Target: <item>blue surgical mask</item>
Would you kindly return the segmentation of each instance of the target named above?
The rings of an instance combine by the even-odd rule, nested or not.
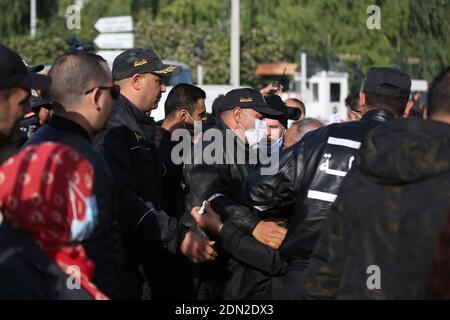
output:
[[[88,238],[94,229],[97,220],[98,214],[98,209],[95,195],[88,198],[85,198],[78,188],[73,184],[69,181],[69,188],[70,200],[72,204],[72,208],[74,213],[74,217],[71,224],[71,235],[70,242],[80,242]],[[86,211],[84,220],[78,219],[79,213],[78,214],[75,198],[75,192],[85,201]]]
[[[270,146],[270,153],[271,155],[275,153],[280,151],[282,149],[284,142],[284,141],[283,137],[280,137],[277,141]]]

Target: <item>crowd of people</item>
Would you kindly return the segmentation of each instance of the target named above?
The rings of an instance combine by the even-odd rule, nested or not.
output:
[[[151,116],[166,89],[167,80],[180,72],[179,67],[164,64],[152,49],[138,48],[125,51],[116,58],[111,71],[103,58],[91,52],[69,52],[57,58],[44,75],[40,66],[29,68],[16,52],[0,44],[0,299],[197,300],[236,299],[403,299],[450,298],[450,69],[443,70],[431,84],[426,107],[414,107],[410,75],[395,68],[371,67],[359,96],[347,98],[350,120],[327,125],[316,119],[306,117],[308,107],[298,99],[281,100],[278,86],[270,85],[264,89],[237,88],[215,99],[211,115],[205,109],[206,92],[192,84],[178,84],[171,89],[164,105],[165,119],[156,123]],[[188,151],[180,147],[187,136]]]

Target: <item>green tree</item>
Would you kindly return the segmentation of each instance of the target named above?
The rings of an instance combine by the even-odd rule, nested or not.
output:
[[[431,79],[441,69],[450,64],[450,51],[446,48],[450,38],[450,2],[439,0],[358,0],[241,0],[241,78],[244,85],[260,86],[264,80],[254,75],[256,64],[270,62],[298,62],[300,49],[307,49],[311,60],[316,60],[319,68],[349,71],[353,88],[358,88],[358,82],[371,66],[397,66],[410,73],[413,77]],[[194,46],[197,36],[205,37],[205,83],[229,83],[230,19],[231,0],[84,0],[81,15],[81,30],[67,30],[65,15],[67,7],[73,4],[75,0],[38,0],[38,28],[36,40],[29,37],[29,0],[0,0],[0,41],[12,47],[22,54],[31,63],[50,63],[67,49],[66,38],[76,37],[83,41],[92,43],[98,33],[93,27],[97,19],[104,16],[124,15],[131,14],[135,22],[136,45],[153,47],[164,58],[184,61],[195,71]],[[381,30],[369,30],[366,25],[368,15],[367,6],[377,4],[381,9]]]
[[[9,37],[16,34],[23,34],[29,30],[29,5],[27,1],[16,1],[0,0],[0,10],[1,14],[0,25],[0,39],[2,39],[2,42]]]
[[[429,79],[436,76],[437,72],[445,67],[450,65],[450,52],[448,49],[448,43],[450,43],[450,4],[448,1],[444,2],[439,0],[431,0],[427,1],[411,1],[409,6],[410,14],[407,23],[407,29],[403,35],[404,40],[402,44],[403,62],[409,57],[415,57],[420,59],[419,65],[405,65],[406,71],[412,73],[414,77]]]
[[[196,0],[173,0],[168,2],[160,11],[158,15],[158,19],[167,20],[174,20],[186,25],[194,25],[196,26],[205,24],[214,28],[217,24],[217,21],[227,19],[229,15],[229,1],[225,0],[204,0],[200,1]]]
[[[193,72],[194,81],[196,81],[195,64],[194,54],[196,38],[203,35],[205,44],[205,61],[204,65],[205,79],[205,83],[227,83],[229,78],[228,63],[227,59],[229,48],[228,41],[229,43],[228,33],[203,25],[187,25],[169,17],[165,19],[153,19],[149,17],[147,19],[138,21],[136,25],[136,46],[153,48],[161,58],[169,60],[178,60],[188,64]]]

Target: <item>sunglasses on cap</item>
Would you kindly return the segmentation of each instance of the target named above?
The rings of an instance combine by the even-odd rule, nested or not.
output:
[[[101,86],[95,87],[85,92],[85,94],[88,94],[95,90],[97,88],[100,90],[108,90],[110,93],[113,100],[117,99],[120,95],[120,86],[116,85],[112,85],[114,86]]]

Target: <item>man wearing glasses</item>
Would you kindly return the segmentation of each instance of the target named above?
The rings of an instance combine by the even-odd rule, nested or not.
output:
[[[128,281],[132,288],[128,298],[139,299],[143,297],[143,287],[146,281],[151,284],[152,299],[165,299],[174,298],[173,293],[168,290],[167,277],[173,277],[176,275],[167,275],[167,269],[162,261],[167,261],[167,256],[176,256],[179,250],[194,262],[213,261],[217,255],[212,247],[212,243],[197,235],[179,228],[177,220],[163,212],[160,207],[162,198],[161,183],[165,170],[156,153],[154,138],[156,123],[149,115],[156,107],[166,89],[163,81],[169,77],[176,76],[181,71],[179,67],[164,65],[152,49],[137,48],[125,51],[114,60],[112,73],[114,81],[120,88],[121,95],[113,104],[113,111],[105,131],[96,136],[96,146],[103,152],[113,174],[119,192],[118,197],[120,210],[117,219],[121,227],[124,243]]]
[[[92,142],[94,135],[104,129],[112,110],[112,101],[119,96],[119,88],[113,85],[111,73],[105,60],[99,56],[92,53],[79,52],[65,54],[54,62],[49,72],[52,82],[49,92],[43,92],[45,98],[53,103],[53,116],[49,123],[38,131],[27,141],[26,145],[33,145],[48,141],[57,142],[71,146],[87,158],[93,166],[95,174],[94,179],[94,194],[97,201],[99,212],[99,220],[90,238],[84,243],[88,256],[95,262],[96,272],[93,282],[100,290],[113,299],[124,298],[124,292],[121,284],[124,273],[123,252],[119,233],[114,229],[113,220],[117,213],[116,192],[113,177],[101,153],[94,149]]]

